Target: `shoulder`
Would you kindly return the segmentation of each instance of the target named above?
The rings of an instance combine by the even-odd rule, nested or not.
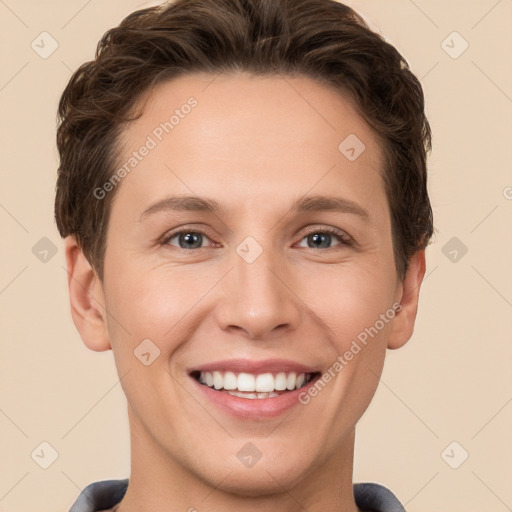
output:
[[[118,480],[105,480],[91,483],[85,487],[71,507],[69,512],[98,512],[109,509],[119,502],[123,497],[127,489],[129,478]]]
[[[363,511],[374,512],[405,512],[405,509],[395,495],[387,488],[381,484],[369,482],[357,483],[353,484],[355,502],[359,509]]]

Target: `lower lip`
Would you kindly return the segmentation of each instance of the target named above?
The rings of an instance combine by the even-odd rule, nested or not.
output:
[[[299,401],[299,395],[307,391],[321,376],[317,375],[305,386],[299,389],[293,390],[273,398],[249,399],[233,396],[225,392],[220,392],[202,384],[194,378],[190,377],[195,384],[208,400],[212,402],[228,414],[249,419],[268,418],[272,418],[277,417],[297,405],[301,405]]]

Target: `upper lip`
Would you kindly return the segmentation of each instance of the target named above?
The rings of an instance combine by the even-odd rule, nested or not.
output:
[[[230,359],[212,362],[197,366],[192,367],[188,369],[188,373],[197,372],[230,371],[237,373],[242,372],[256,374],[282,372],[311,373],[315,373],[319,371],[317,368],[293,361],[282,359],[270,359],[258,361],[247,359]]]

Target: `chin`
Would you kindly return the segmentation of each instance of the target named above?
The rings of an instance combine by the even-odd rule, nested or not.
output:
[[[222,468],[218,466],[212,467],[206,480],[213,486],[226,492],[241,496],[254,497],[272,495],[294,488],[306,477],[307,468],[301,466],[299,461],[284,458],[279,460],[270,460],[265,463],[262,458],[252,467],[245,467],[237,461],[233,464],[223,464]],[[229,475],[223,480],[223,475]]]

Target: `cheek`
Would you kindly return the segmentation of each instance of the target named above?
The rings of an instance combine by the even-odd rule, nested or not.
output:
[[[118,334],[125,338],[129,335],[134,341],[150,338],[159,343],[165,339],[173,336],[181,321],[199,300],[206,294],[213,283],[212,277],[198,275],[197,270],[180,268],[156,268],[137,265],[137,258],[130,261],[128,257],[124,262],[120,262],[106,284],[107,298],[109,310],[119,322],[114,322],[113,326]],[[117,323],[121,323],[125,329],[120,331]]]
[[[315,274],[310,274],[307,282],[303,282],[301,296],[304,301],[328,327],[337,347],[339,353],[362,332],[374,325],[380,318],[380,314],[385,314],[392,306],[395,281],[389,271],[379,267],[378,263],[367,265],[359,265],[355,263],[351,265],[334,267],[328,271],[320,270]],[[386,332],[388,324],[382,327],[379,322],[380,331]]]
[[[373,397],[378,384],[385,357],[388,335],[395,312],[393,308],[393,281],[388,274],[377,268],[371,269],[365,268],[341,273],[336,277],[331,275],[329,292],[318,297],[317,312],[324,319],[329,328],[329,336],[332,341],[329,352],[329,373],[334,377],[330,384],[335,399],[326,404],[326,414],[331,414],[336,425],[341,431],[355,418],[359,418],[367,408]]]

